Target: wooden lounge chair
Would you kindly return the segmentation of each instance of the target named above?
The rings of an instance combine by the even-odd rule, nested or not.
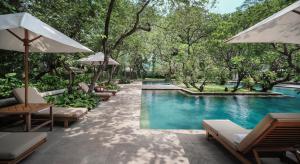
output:
[[[96,87],[95,88],[95,93],[110,93],[113,95],[111,96],[115,96],[118,91],[116,90],[110,90],[103,87],[98,86]]]
[[[67,128],[68,128],[70,122],[78,121],[79,119],[87,113],[88,109],[84,108],[75,108],[67,107],[69,108],[59,107],[53,107],[53,117],[54,121],[64,122],[64,127]],[[28,88],[28,96],[29,94],[28,101],[30,103],[46,103],[46,101],[44,99],[35,88]],[[24,95],[24,88],[16,88],[18,89],[14,89],[13,93],[16,98],[19,101],[17,102],[23,103],[25,102]],[[33,114],[33,116],[44,118],[45,117],[49,117],[49,109],[46,109],[39,112]]]
[[[109,100],[109,99],[112,95],[112,93],[108,92],[94,92],[92,93],[100,97],[102,101],[105,101]],[[89,89],[89,87],[86,83],[82,82],[78,84],[80,85],[79,86],[82,90],[83,91],[86,93],[88,93]]]
[[[47,133],[41,132],[20,132],[14,133],[0,132],[0,164],[15,164],[19,162],[31,154],[40,146],[47,141]]]
[[[250,159],[255,159],[256,163],[260,164],[261,162],[260,157],[265,157],[276,156],[282,159],[286,159],[286,152],[289,151],[295,154],[299,163],[300,161],[300,156],[298,151],[300,147],[300,113],[296,114],[296,113],[285,114],[281,113],[271,113],[266,116],[253,130],[249,130],[245,129],[234,123],[228,120],[205,120],[202,122],[203,126],[206,131],[208,139],[212,137],[222,144],[225,148],[229,150],[233,155],[243,163],[248,164],[252,163]]]

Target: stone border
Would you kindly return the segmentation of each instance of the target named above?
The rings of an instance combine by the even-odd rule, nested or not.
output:
[[[179,89],[173,88],[142,88],[142,90],[163,90],[170,91],[174,90],[181,91],[190,95],[197,96],[263,96],[286,97],[286,96],[280,93],[273,93],[269,92],[263,93],[265,92],[260,92],[254,93],[256,92],[250,93],[237,93],[227,92],[229,93],[221,92],[202,92],[204,93],[190,91],[190,90],[177,86],[178,88]]]
[[[260,92],[254,93],[256,92],[248,93],[237,93],[227,92],[229,93],[221,92],[204,92],[202,93],[198,92],[194,92],[187,89],[181,88],[180,90],[191,95],[211,95],[232,96],[238,95],[241,96],[284,96],[283,94],[279,93],[273,93],[269,92],[263,93],[265,92]]]

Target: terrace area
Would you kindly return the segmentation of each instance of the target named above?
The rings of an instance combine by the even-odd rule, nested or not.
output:
[[[94,163],[105,163],[109,164],[118,163],[186,163],[194,164],[197,163],[239,163],[236,159],[219,144],[213,140],[208,141],[203,130],[152,130],[140,129],[141,90],[142,86],[142,82],[136,82],[129,84],[121,85],[121,91],[115,96],[108,101],[101,104],[96,108],[89,112],[81,121],[76,123],[65,129],[56,125],[54,131],[48,133],[48,142],[43,145],[34,153],[26,159],[22,163],[35,164],[42,163],[46,164],[51,163],[71,163],[75,164]],[[276,159],[262,159],[264,163],[281,163]]]

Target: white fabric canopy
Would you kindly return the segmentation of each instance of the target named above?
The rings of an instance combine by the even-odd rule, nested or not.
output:
[[[104,61],[104,54],[101,52],[99,52],[93,55],[87,56],[89,57],[79,59],[78,62],[82,64],[93,65],[102,65]],[[108,65],[119,65],[119,63],[118,62],[111,58],[109,58],[108,63]]]
[[[17,13],[15,14],[0,15],[0,49],[11,50],[15,51],[24,52],[24,62],[25,84],[25,106],[29,105],[28,104],[28,97],[29,75],[29,63],[28,61],[30,52],[62,53],[88,52],[92,52],[90,49],[73,40],[50,26],[44,23],[35,17],[27,13]]]
[[[91,52],[93,51],[84,46],[51,27],[28,13],[17,13],[15,14],[0,15],[0,49],[11,50],[22,52],[24,52],[24,45],[22,41],[12,34],[12,33],[16,34],[19,38],[23,39],[25,37],[24,30],[25,29],[29,30],[29,40],[33,39],[39,36],[42,36],[30,43],[29,52],[36,52],[59,53],[63,53],[86,52]],[[11,32],[7,31],[10,30]]]
[[[230,43],[283,43],[300,44],[300,1],[298,1],[269,17],[253,26],[229,39],[227,42]]]

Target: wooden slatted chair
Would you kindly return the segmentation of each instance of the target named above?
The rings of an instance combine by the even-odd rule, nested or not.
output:
[[[88,109],[84,108],[61,107],[60,107],[53,106],[53,116],[54,122],[63,122],[65,128],[68,128],[70,122],[74,122],[80,120],[88,111]],[[28,101],[31,103],[46,103],[46,102],[39,92],[38,92],[36,88],[33,88],[29,87],[28,90],[29,97]],[[25,102],[24,93],[24,88],[17,88],[13,90],[13,93],[18,102],[23,103]],[[34,116],[42,118],[47,117],[49,117],[49,113],[48,109],[46,109],[32,114],[34,115]]]
[[[282,159],[286,159],[286,152],[289,151],[295,154],[297,160],[300,162],[299,150],[300,148],[300,113],[270,113],[252,130],[247,130],[228,120],[205,120],[202,122],[203,126],[206,131],[208,139],[212,137],[219,142],[236,157],[243,163],[252,163],[250,159],[255,159],[255,162],[259,164],[261,163],[260,157],[272,157],[276,156]]]

